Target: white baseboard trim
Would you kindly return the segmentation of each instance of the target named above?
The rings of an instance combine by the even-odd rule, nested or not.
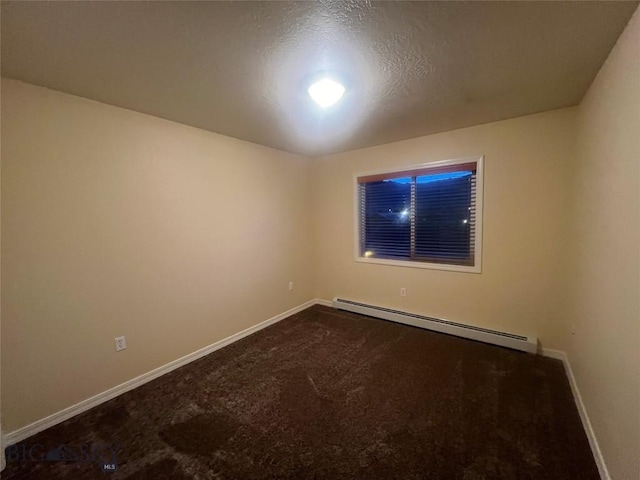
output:
[[[11,432],[7,433],[4,437],[3,447],[14,444],[90,409],[153,380],[180,367],[192,362],[228,345],[263,329],[316,304],[321,304],[325,305],[327,301],[318,299],[313,299],[235,334],[159,367],[62,410]]]
[[[598,443],[575,379],[567,354],[563,351],[543,348],[542,352],[544,356],[560,360],[563,362],[577,408],[593,454],[600,476],[601,480],[611,480],[606,464]]]
[[[328,300],[316,298],[315,300],[316,304],[325,306],[329,307],[333,307],[333,302],[330,300]]]

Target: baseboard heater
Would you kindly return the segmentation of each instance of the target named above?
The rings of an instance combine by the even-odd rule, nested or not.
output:
[[[333,307],[339,309],[418,327],[434,331],[492,344],[531,353],[537,353],[537,336],[523,336],[460,323],[438,318],[430,317],[372,305],[357,302],[335,297],[333,301]]]

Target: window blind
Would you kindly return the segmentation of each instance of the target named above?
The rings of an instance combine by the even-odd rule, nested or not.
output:
[[[474,266],[476,223],[476,162],[414,169],[384,174],[358,177],[360,233],[360,256],[367,257]]]

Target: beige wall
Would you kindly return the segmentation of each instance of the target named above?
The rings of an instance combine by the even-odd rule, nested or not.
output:
[[[570,340],[569,355],[583,399],[612,478],[616,480],[634,480],[640,477],[640,12],[637,11],[580,105],[578,119],[579,134],[578,153],[572,165],[575,177],[572,194],[572,275],[569,283],[571,304],[568,321],[576,325],[576,333]]]
[[[537,334],[545,347],[562,348],[566,331],[562,310],[564,275],[563,253],[565,248],[566,210],[567,160],[574,155],[574,132],[576,109],[570,108],[329,156],[316,161],[313,166],[314,188],[317,288],[319,297],[329,299],[335,295],[448,319],[521,333]],[[485,154],[484,211],[482,274],[474,274],[360,263],[354,261],[353,174],[380,169],[469,156]],[[400,287],[407,288],[407,297],[399,296]]]
[[[11,431],[312,299],[309,247],[310,160],[186,126],[10,80],[2,80],[2,411],[4,431]],[[128,350],[115,353],[114,336],[127,335]],[[295,280],[296,290],[288,292],[288,281]]]

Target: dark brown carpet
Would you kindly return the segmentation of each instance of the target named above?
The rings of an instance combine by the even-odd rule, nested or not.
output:
[[[399,479],[478,480],[482,479],[587,480],[599,478],[561,362],[318,306],[311,308],[61,424],[8,449],[9,462],[2,479],[256,479]],[[117,471],[102,474],[99,460],[110,461],[113,446],[117,446]],[[38,460],[48,452],[48,460]]]

